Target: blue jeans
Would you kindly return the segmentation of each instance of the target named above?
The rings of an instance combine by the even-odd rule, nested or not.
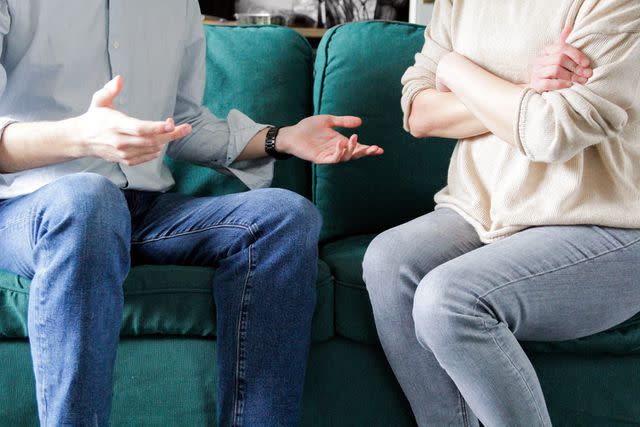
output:
[[[479,419],[485,426],[550,426],[551,422],[540,385],[533,367],[517,340],[552,341],[575,339],[609,329],[640,312],[640,230],[588,226],[547,226],[530,228],[497,242],[486,245],[479,241],[476,231],[459,215],[450,209],[439,209],[431,213],[381,234],[370,245],[364,259],[364,277],[373,307],[377,330],[386,355],[420,426],[478,426]]]
[[[112,376],[123,309],[123,283],[132,262],[136,264],[169,264],[213,267],[217,269],[213,289],[217,312],[217,419],[221,426],[294,426],[298,421],[310,336],[311,319],[315,304],[315,282],[317,266],[317,245],[321,219],[315,207],[306,199],[286,190],[268,189],[219,197],[195,198],[173,193],[165,194],[129,191],[123,192],[102,176],[83,173],[61,178],[29,195],[0,202],[0,267],[32,279],[29,303],[28,322],[40,421],[43,426],[107,426],[109,417],[112,388]]]

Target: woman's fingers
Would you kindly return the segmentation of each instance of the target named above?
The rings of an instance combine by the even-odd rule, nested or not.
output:
[[[575,72],[579,67],[572,59],[562,53],[558,53],[554,54],[546,54],[539,57],[536,62],[534,66],[541,67],[557,65],[569,71]]]
[[[570,81],[553,79],[540,79],[533,85],[533,89],[537,92],[540,93],[559,90],[569,88],[574,84]]]
[[[590,61],[586,54],[581,51],[573,46],[568,44],[564,44],[560,49],[559,53],[562,53],[570,58],[577,64],[581,67],[586,68],[590,66]]]
[[[588,82],[588,78],[584,77],[578,76],[574,74],[571,79],[572,82],[581,84],[582,85],[586,84]]]
[[[535,71],[535,76],[544,79],[550,79],[550,78],[563,80],[570,81],[572,80],[573,73],[559,65],[549,65],[545,66],[542,66]]]

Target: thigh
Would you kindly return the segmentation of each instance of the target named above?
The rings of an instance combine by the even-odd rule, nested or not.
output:
[[[455,296],[466,295],[465,306],[471,315],[489,316],[500,322],[505,322],[519,340],[544,340],[549,341],[573,339],[603,331],[624,321],[640,311],[640,230],[609,228],[594,226],[547,226],[527,229],[503,240],[484,246],[446,263],[433,272],[440,280],[431,281],[425,276],[424,284],[444,283],[449,289],[435,290]]]
[[[388,288],[398,279],[407,279],[416,287],[421,279],[432,269],[456,257],[478,248],[483,245],[473,227],[468,223],[456,212],[448,208],[441,208],[408,222],[390,229],[378,235],[372,242],[367,250],[363,263],[365,281],[370,289],[374,286]]]
[[[175,193],[158,194],[140,193],[133,198],[132,260],[134,264],[165,264],[211,266],[217,266],[218,261],[238,252],[251,244],[263,233],[277,226],[278,220],[303,208],[302,203],[310,203],[301,196],[289,191],[280,189],[263,189],[216,197],[196,197]]]

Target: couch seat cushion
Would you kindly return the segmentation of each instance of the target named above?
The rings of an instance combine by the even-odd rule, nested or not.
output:
[[[368,294],[362,278],[362,261],[367,247],[375,235],[359,235],[333,242],[324,246],[321,251],[321,258],[330,266],[335,282],[335,326],[337,334],[356,341],[369,344],[379,344]],[[630,319],[606,331],[583,338],[558,342],[522,342],[523,347],[529,352],[581,353],[640,354],[640,312]]]
[[[207,268],[174,266],[159,266],[147,265],[133,268],[124,284],[125,302],[121,336],[131,336],[154,335],[215,336],[215,307],[213,303],[212,283],[215,279],[215,270]],[[30,281],[14,274],[2,271],[0,275],[0,337],[15,338],[27,337],[27,310]],[[312,338],[315,342],[330,339],[333,335],[333,281],[328,266],[320,260],[318,264],[317,295],[317,303],[312,326]]]

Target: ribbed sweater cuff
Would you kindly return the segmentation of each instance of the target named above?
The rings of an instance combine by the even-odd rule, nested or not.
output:
[[[536,93],[532,88],[526,88],[521,94],[519,102],[519,107],[517,111],[514,126],[514,140],[519,151],[528,158],[533,158],[533,155],[525,140],[527,110],[530,98]]]

